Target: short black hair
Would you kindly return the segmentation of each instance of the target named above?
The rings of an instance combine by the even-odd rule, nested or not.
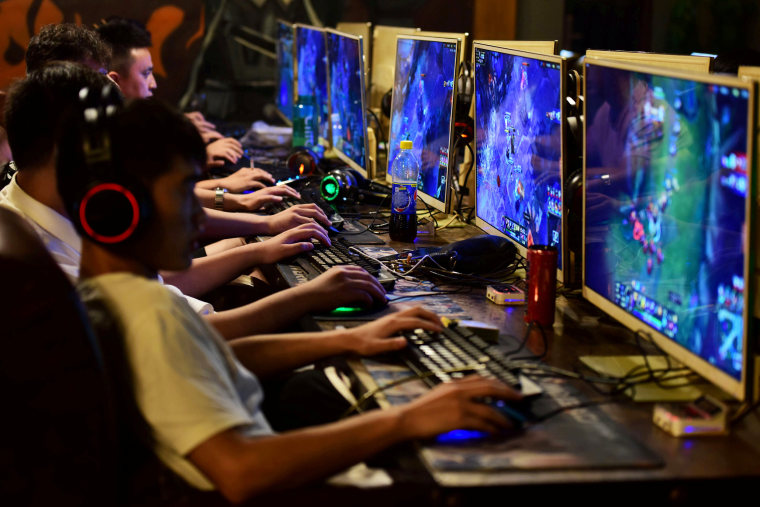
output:
[[[112,52],[111,68],[119,72],[125,72],[131,64],[131,50],[135,48],[148,48],[152,46],[151,34],[142,23],[135,20],[118,17],[111,17],[96,26],[96,30],[105,43],[109,45]]]
[[[169,171],[178,158],[194,163],[204,169],[206,162],[206,151],[202,138],[191,122],[171,106],[155,98],[131,100],[105,122],[110,142],[110,178],[136,181],[147,187],[159,176]],[[91,174],[92,169],[87,167],[82,147],[81,121],[72,117],[59,141],[57,166],[58,190],[69,213],[73,211],[76,200],[81,197],[95,178],[104,176]],[[76,113],[81,119],[81,109]]]
[[[15,162],[21,172],[29,167],[37,167],[48,161],[54,152],[60,129],[65,119],[68,110],[78,104],[78,93],[84,87],[101,87],[112,82],[105,76],[81,64],[72,62],[52,62],[32,72],[12,86],[6,102],[5,117],[9,145]]]
[[[51,61],[71,61],[81,63],[94,62],[106,70],[110,66],[111,52],[109,47],[93,29],[71,23],[62,23],[43,26],[38,34],[32,37],[27,48],[25,56],[27,73],[33,72]]]

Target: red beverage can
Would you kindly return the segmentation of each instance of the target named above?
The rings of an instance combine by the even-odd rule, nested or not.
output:
[[[543,327],[553,326],[555,311],[556,273],[557,275],[558,252],[555,247],[543,245],[533,245],[528,248],[527,255],[527,308],[525,314],[525,321],[529,323],[537,323]]]

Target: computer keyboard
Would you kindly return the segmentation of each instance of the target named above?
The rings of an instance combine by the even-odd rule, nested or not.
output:
[[[395,277],[383,267],[381,263],[350,250],[350,244],[342,238],[335,238],[330,246],[322,244],[316,244],[313,250],[302,254],[295,258],[294,262],[310,275],[309,279],[319,275],[334,266],[345,265],[355,265],[361,267],[377,279],[386,290],[392,290],[395,284]]]
[[[488,343],[467,328],[457,326],[445,327],[439,334],[420,329],[401,333],[407,338],[407,347],[397,353],[406,365],[431,387],[441,383],[446,383],[473,373],[489,378],[497,379],[523,394],[523,400],[506,402],[499,400],[482,400],[495,408],[511,421],[515,427],[520,427],[525,423],[538,419],[532,408],[533,399],[544,391],[540,386],[519,372],[504,355],[493,349],[494,345]]]
[[[430,386],[451,381],[471,373],[477,373],[485,377],[498,379],[517,390],[521,390],[521,382],[518,375],[503,355],[490,352],[493,346],[468,329],[460,326],[444,327],[442,333],[435,333],[420,329],[404,333],[408,346],[399,353],[403,361]]]

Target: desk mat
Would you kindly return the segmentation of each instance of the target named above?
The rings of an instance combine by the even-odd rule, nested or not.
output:
[[[499,483],[493,474],[522,471],[633,468],[651,468],[663,466],[661,458],[630,435],[627,430],[604,413],[599,407],[593,406],[569,410],[542,422],[527,426],[523,430],[504,437],[471,441],[455,444],[421,443],[420,456],[435,478],[446,475],[453,484],[459,482],[447,472],[486,472],[492,476],[489,481]],[[579,392],[564,379],[535,379],[545,391],[534,403],[532,411],[538,415],[549,413],[562,406],[572,406],[585,401]],[[405,367],[363,360],[364,367],[378,386],[411,374]],[[412,381],[385,391],[382,403],[396,405],[410,400],[428,389],[421,381]]]

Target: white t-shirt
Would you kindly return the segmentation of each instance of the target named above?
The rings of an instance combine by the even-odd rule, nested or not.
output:
[[[26,193],[17,183],[15,174],[10,183],[0,191],[0,205],[13,210],[22,216],[35,230],[54,259],[74,285],[78,282],[81,256],[81,239],[71,221],[53,209],[41,203]],[[185,298],[193,310],[202,315],[213,313],[214,309],[210,303],[185,295],[177,287],[166,285],[172,291]]]
[[[257,378],[240,364],[225,341],[180,298],[170,292],[158,282],[128,273],[112,273],[81,281],[78,287],[83,300],[101,299],[122,327],[126,350],[133,373],[137,403],[153,430],[157,441],[156,453],[169,467],[195,487],[202,489],[213,489],[213,484],[185,457],[195,447],[224,430],[237,426],[247,436],[271,435],[272,430],[259,408],[264,396]]]

